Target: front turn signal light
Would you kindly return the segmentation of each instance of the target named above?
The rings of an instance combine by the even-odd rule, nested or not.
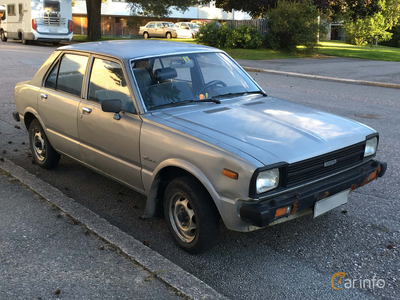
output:
[[[232,179],[236,179],[234,180],[238,179],[238,173],[232,171],[227,169],[223,169],[222,174],[223,175]]]

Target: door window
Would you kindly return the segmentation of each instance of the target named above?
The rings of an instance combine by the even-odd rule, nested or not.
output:
[[[123,110],[134,113],[135,111],[133,103],[122,68],[119,63],[96,58],[93,65],[91,73],[88,94],[88,99],[99,102],[106,100],[120,99],[122,103]]]
[[[71,54],[65,54],[62,58],[59,69],[58,77],[56,83],[56,89],[62,91],[81,97],[82,83],[86,68],[88,57],[79,55]]]
[[[161,23],[157,23],[157,27],[158,29],[162,28],[162,24]]]
[[[20,3],[18,6],[19,12],[18,10],[19,14],[19,21],[22,21],[23,19],[24,12],[23,11],[23,4]]]

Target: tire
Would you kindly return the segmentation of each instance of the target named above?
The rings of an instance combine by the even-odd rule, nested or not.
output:
[[[150,37],[148,33],[146,32],[143,33],[143,38],[146,39],[148,39]]]
[[[22,44],[27,45],[29,44],[29,41],[23,38],[22,39]]]
[[[171,39],[172,37],[172,35],[169,31],[166,35],[167,40],[168,39]]]
[[[174,240],[180,248],[191,254],[196,254],[204,252],[212,248],[218,239],[219,235],[219,213],[212,199],[203,185],[194,178],[188,177],[180,177],[170,182],[167,187],[164,196],[164,213],[168,228],[172,235]]]
[[[34,158],[36,163],[43,168],[48,169],[56,167],[59,162],[60,158],[60,154],[53,148],[48,139],[42,127],[37,119],[36,119],[31,122],[29,129],[29,140],[33,158]]]
[[[0,36],[1,41],[3,42],[7,42],[7,38],[4,33],[5,32],[1,31]]]

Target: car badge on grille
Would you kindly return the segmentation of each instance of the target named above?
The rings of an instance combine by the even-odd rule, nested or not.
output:
[[[333,159],[333,160],[328,161],[324,163],[324,167],[328,167],[333,165],[337,163],[337,159]]]

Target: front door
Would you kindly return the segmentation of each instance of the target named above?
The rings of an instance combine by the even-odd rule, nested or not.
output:
[[[77,121],[78,109],[81,97],[82,84],[89,56],[81,54],[80,55],[69,53],[65,53],[57,62],[52,69],[39,93],[38,106],[39,113],[46,128],[46,134],[54,148],[77,159],[80,159]]]
[[[79,105],[78,128],[81,151],[83,162],[96,169],[101,171],[114,178],[138,190],[143,190],[141,178],[141,167],[139,151],[139,144],[140,132],[142,120],[136,113],[123,70],[119,62],[117,61],[95,57],[93,63],[90,76],[87,94]],[[107,100],[112,100],[119,99],[122,103],[122,111],[118,120],[113,113],[103,112],[101,108],[101,102]]]

